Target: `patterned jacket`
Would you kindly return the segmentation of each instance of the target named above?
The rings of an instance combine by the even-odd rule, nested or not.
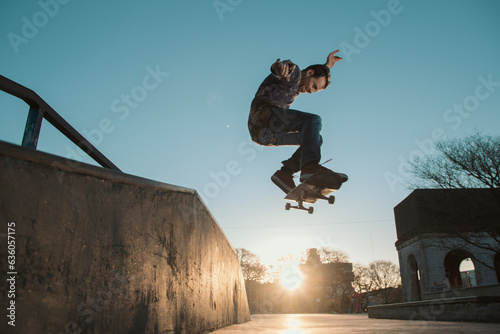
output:
[[[271,73],[262,83],[259,87],[252,102],[251,107],[248,124],[250,133],[252,139],[260,144],[266,144],[259,142],[258,135],[261,130],[267,126],[272,114],[272,109],[278,108],[283,109],[288,109],[299,94],[298,90],[301,77],[301,71],[299,67],[289,60],[282,61],[289,65],[290,80],[288,81],[275,73],[271,67]]]

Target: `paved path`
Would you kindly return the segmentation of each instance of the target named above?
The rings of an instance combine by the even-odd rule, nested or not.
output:
[[[485,323],[425,321],[392,320],[380,319],[371,319],[365,314],[360,315],[352,314],[298,314],[294,315],[282,314],[269,314],[267,315],[252,315],[252,321],[244,324],[236,325],[217,330],[211,333],[224,334],[244,334],[253,333],[276,334],[314,334],[337,333],[347,334],[354,333],[432,333],[438,334],[461,333],[465,334],[482,333],[500,333],[500,323]]]

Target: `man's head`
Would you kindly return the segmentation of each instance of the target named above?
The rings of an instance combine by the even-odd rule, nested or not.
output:
[[[327,88],[330,83],[330,69],[325,65],[312,65],[301,71],[301,79],[299,83],[299,93],[311,93],[319,91]]]

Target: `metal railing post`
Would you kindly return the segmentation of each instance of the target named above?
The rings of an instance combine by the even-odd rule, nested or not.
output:
[[[25,129],[22,142],[22,146],[25,147],[36,149],[39,137],[41,126],[43,119],[43,111],[42,109],[31,106],[28,115]]]
[[[39,96],[33,91],[1,75],[0,76],[0,90],[23,100],[30,106],[30,109],[22,142],[22,146],[36,149],[42,121],[44,119],[54,126],[60,132],[102,166],[114,170],[119,171],[121,170],[108,159],[94,146],[65,120],[48,104]]]

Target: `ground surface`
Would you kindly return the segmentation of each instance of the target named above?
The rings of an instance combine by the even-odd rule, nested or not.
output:
[[[217,330],[212,333],[221,334],[245,334],[249,333],[290,334],[359,333],[434,333],[438,334],[459,333],[500,333],[500,323],[473,323],[426,321],[417,321],[374,319],[369,318],[366,314],[359,315],[349,314],[299,314],[295,315],[281,314],[272,314],[262,315],[252,315],[252,321],[244,324],[236,325]]]

